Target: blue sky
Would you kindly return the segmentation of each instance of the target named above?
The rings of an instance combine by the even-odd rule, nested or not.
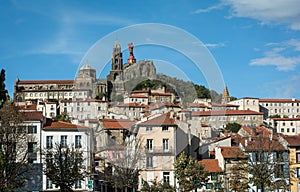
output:
[[[14,80],[18,77],[22,80],[41,79],[74,79],[77,71],[81,64],[88,63],[96,67],[100,77],[105,77],[107,70],[102,70],[98,63],[108,68],[114,42],[117,37],[124,51],[124,61],[128,56],[127,44],[132,41],[136,46],[134,50],[137,60],[148,59],[153,60],[159,72],[168,74],[210,87],[212,82],[200,71],[194,70],[191,58],[193,45],[186,43],[189,37],[195,38],[205,45],[208,51],[201,60],[208,69],[215,68],[208,60],[213,58],[222,76],[211,71],[209,75],[212,80],[221,78],[228,87],[231,95],[239,98],[248,96],[262,98],[300,98],[300,8],[297,0],[224,0],[215,1],[211,0],[191,1],[187,0],[141,1],[103,1],[31,0],[0,0],[0,68],[6,69],[6,86],[12,97]],[[176,29],[180,33],[174,34],[176,47],[164,46],[169,42],[164,42],[170,35],[164,31],[160,31],[162,38],[156,37],[156,44],[146,43],[151,41],[151,28],[147,29],[149,23],[166,26]],[[143,29],[148,31],[130,31],[131,27],[136,25],[141,26],[146,25]],[[93,57],[88,54],[97,43],[102,45],[102,49],[94,50]],[[200,54],[197,47],[194,53]],[[210,53],[212,58],[205,57]],[[158,30],[152,32],[157,34]]]

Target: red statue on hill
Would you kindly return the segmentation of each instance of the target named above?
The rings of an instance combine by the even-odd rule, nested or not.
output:
[[[130,55],[127,61],[128,64],[131,64],[136,63],[136,60],[133,54],[133,50],[134,46],[133,43],[129,43],[128,46],[129,51]]]

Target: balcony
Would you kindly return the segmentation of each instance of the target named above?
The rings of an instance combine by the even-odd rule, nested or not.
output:
[[[159,155],[157,154],[164,155],[174,155],[175,153],[175,149],[173,147],[169,147],[167,151],[165,148],[164,150],[162,146],[160,147],[156,146],[158,147],[152,147],[152,149],[145,149],[145,153],[148,154],[152,154]]]

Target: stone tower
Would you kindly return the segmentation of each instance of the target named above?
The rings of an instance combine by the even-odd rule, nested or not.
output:
[[[223,91],[222,98],[222,104],[225,104],[229,102],[230,101],[230,97],[228,89],[228,87],[226,86]]]
[[[107,76],[107,84],[108,98],[112,97],[111,96],[111,93],[121,94],[124,93],[123,71],[123,59],[121,49],[121,47],[117,39],[113,47],[112,60],[111,66],[112,66],[110,73]]]

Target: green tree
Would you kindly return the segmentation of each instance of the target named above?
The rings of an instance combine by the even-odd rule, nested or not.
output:
[[[26,174],[30,168],[30,164],[28,162],[28,140],[31,139],[29,135],[27,135],[27,130],[25,126],[21,126],[25,118],[24,114],[18,111],[16,107],[10,102],[5,102],[0,110],[0,190],[11,191],[15,189],[20,188],[24,186],[27,175]]]
[[[149,183],[145,181],[143,181],[141,191],[144,192],[175,192],[176,190],[176,188],[172,186],[167,182],[158,181],[156,176],[156,178],[154,180],[149,182]],[[150,183],[152,184],[149,184]]]
[[[78,150],[73,147],[67,146],[66,147],[56,143],[54,149],[46,149],[44,152],[45,165],[44,172],[47,177],[52,181],[52,183],[59,187],[60,187],[60,191],[65,192],[72,191],[72,187],[75,183],[75,182],[79,180],[83,180],[86,173],[87,175],[86,168],[83,164],[85,160],[83,157],[83,152]]]
[[[8,99],[8,93],[5,87],[5,71],[6,70],[2,69],[0,75],[0,108],[2,107],[4,102]]]
[[[175,176],[178,180],[180,187],[181,188],[185,191],[190,191],[194,189],[201,188],[207,181],[208,172],[204,170],[206,168],[195,159],[190,156],[188,157],[183,153],[181,153],[178,158],[177,158],[174,166],[175,168]]]
[[[62,112],[62,113],[58,115],[53,119],[56,121],[72,122],[71,121],[71,120],[67,113],[68,112]]]
[[[240,124],[233,122],[235,123],[230,123],[226,124],[226,125],[225,129],[231,132],[236,133],[240,130],[241,126]]]
[[[280,118],[282,117],[278,114],[273,114],[275,115],[270,115],[269,118]]]

